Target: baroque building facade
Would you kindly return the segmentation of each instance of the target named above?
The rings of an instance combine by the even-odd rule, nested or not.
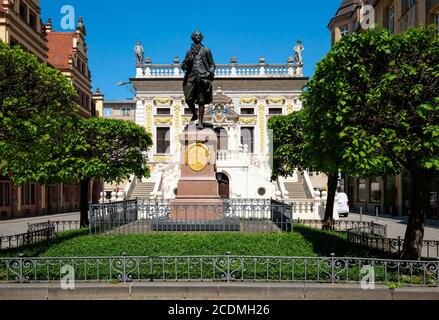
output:
[[[85,118],[95,117],[95,103],[92,94],[91,75],[88,65],[85,27],[81,17],[78,21],[76,30],[68,32],[54,32],[50,19],[45,25],[40,18],[41,9],[39,0],[0,0],[0,40],[12,46],[16,45],[33,54],[43,63],[58,70],[70,80],[78,93],[78,116]],[[79,211],[79,186],[75,184],[49,184],[43,185],[31,182],[20,186],[14,185],[8,176],[0,176],[0,220],[58,213]],[[91,201],[98,201],[101,182],[97,179],[90,184]]]
[[[367,19],[366,15],[372,14],[373,18],[370,22],[374,21],[377,26],[383,27],[394,33],[401,33],[410,28],[422,25],[435,25],[439,31],[439,0],[343,0],[337,12],[329,23],[328,27],[332,36],[332,43],[338,42],[343,36],[355,32],[363,31],[361,24],[363,17]],[[411,179],[407,172],[396,176],[377,177],[373,179],[361,179],[354,177],[344,177],[344,190],[348,195],[352,210],[359,211],[361,207],[364,212],[375,212],[377,207],[380,213],[392,215],[409,215],[411,192]],[[430,201],[430,210],[426,215],[430,218],[439,218],[439,203],[438,199],[439,189],[439,175],[433,177]],[[370,14],[365,11],[364,17],[361,9],[363,5],[371,5],[375,9]]]
[[[212,124],[218,138],[216,167],[219,194],[224,199],[231,199],[237,201],[272,199],[294,202],[295,218],[308,219],[322,219],[322,200],[316,186],[326,187],[326,178],[322,175],[296,172],[293,176],[271,181],[271,135],[267,127],[268,120],[275,115],[286,115],[302,108],[300,97],[308,78],[302,75],[303,64],[290,56],[285,64],[268,64],[262,56],[257,64],[239,64],[234,56],[228,64],[218,64],[213,85],[213,101],[206,110],[204,121]],[[130,81],[135,90],[134,100],[116,101],[105,101],[100,112],[104,117],[131,120],[144,127],[151,133],[154,144],[148,154],[151,177],[140,180],[134,177],[122,185],[106,185],[106,199],[116,201],[122,196],[134,199],[168,201],[175,198],[178,193],[177,185],[180,177],[181,146],[179,136],[188,124],[192,116],[183,94],[183,81],[184,73],[181,69],[179,58],[175,58],[172,64],[154,64],[148,56],[143,63],[137,63],[135,76]]]

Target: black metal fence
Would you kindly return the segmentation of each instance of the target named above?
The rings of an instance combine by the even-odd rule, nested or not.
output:
[[[376,236],[372,234],[368,234],[355,229],[348,231],[348,240],[354,243],[363,245],[386,252],[401,254],[404,246],[405,241],[399,237],[397,239],[393,238],[389,238]],[[422,249],[422,257],[430,259],[433,258],[439,258],[439,241],[428,240],[424,240],[419,245]]]
[[[0,251],[8,249],[17,248],[28,245],[38,243],[42,241],[50,239],[54,237],[56,233],[66,231],[80,229],[80,221],[48,221],[44,222],[32,224],[28,224],[28,229],[26,233],[4,236],[0,236]]]
[[[252,233],[277,232],[283,231],[288,232],[293,230],[292,211],[292,205],[270,200],[240,199],[242,200],[225,200],[216,204],[177,204],[167,201],[152,201],[134,200],[122,202],[101,204],[91,204],[89,208],[90,230],[91,234],[120,234],[162,232],[217,232],[222,231]]]
[[[439,261],[411,261],[359,258],[333,257],[282,257],[260,256],[177,256],[159,257],[139,256],[135,257],[119,256],[117,257],[63,257],[53,258],[47,257],[25,258],[0,258],[0,283],[31,283],[59,281],[64,277],[63,268],[67,266],[74,273],[70,272],[76,282],[107,282],[111,281],[128,282],[135,281],[162,282],[169,281],[182,282],[203,281],[226,282],[261,282],[270,283],[274,282],[291,283],[348,283],[363,284],[365,274],[371,275],[369,280],[376,284],[388,284],[392,282],[400,285],[415,286],[428,286],[437,287],[439,283]],[[368,281],[367,285],[373,284]]]

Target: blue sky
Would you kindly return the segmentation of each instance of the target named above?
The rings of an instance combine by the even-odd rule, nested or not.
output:
[[[257,63],[259,56],[265,56],[267,63],[285,63],[292,53],[296,40],[301,39],[305,47],[303,55],[305,65],[304,72],[305,76],[312,76],[316,64],[330,50],[330,33],[327,28],[328,23],[340,4],[341,0],[288,1],[280,0],[252,1],[245,0],[189,1],[157,0],[153,1],[131,0],[120,1],[112,0],[41,0],[42,18],[44,22],[51,16],[54,29],[61,32],[61,8],[65,5],[72,5],[75,9],[76,18],[83,15],[86,28],[89,60],[92,74],[93,88],[99,87],[107,99],[127,98],[132,96],[129,87],[116,87],[117,82],[126,81],[135,74],[135,58],[133,50],[137,40],[141,40],[145,50],[145,56],[150,56],[153,63],[171,63],[175,56],[183,57],[191,44],[190,35],[196,29],[200,29],[205,36],[204,44],[211,49],[216,63],[228,63],[231,56],[236,56],[239,63]]]

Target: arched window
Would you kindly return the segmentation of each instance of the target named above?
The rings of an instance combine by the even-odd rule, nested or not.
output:
[[[228,150],[228,136],[227,131],[223,128],[216,128],[215,131],[217,135],[217,149],[220,150]]]
[[[254,153],[254,128],[252,127],[243,127],[245,128],[241,128],[241,144],[243,145],[247,145],[248,147],[248,152],[250,153]]]

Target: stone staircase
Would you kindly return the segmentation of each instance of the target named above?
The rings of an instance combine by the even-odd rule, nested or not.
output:
[[[150,199],[151,196],[151,192],[154,192],[155,182],[140,182],[139,180],[135,186],[131,194],[130,199],[137,199],[135,198],[142,200]]]
[[[303,183],[297,182],[286,182],[284,183],[286,190],[287,192],[288,190],[288,198],[291,199],[311,199],[311,198],[306,189],[306,187]]]

